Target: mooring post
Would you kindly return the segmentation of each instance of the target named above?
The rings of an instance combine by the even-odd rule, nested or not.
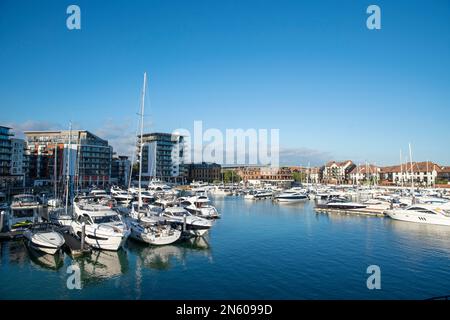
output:
[[[85,224],[86,223],[82,222],[81,238],[81,250],[84,250],[85,236]]]
[[[187,231],[186,230],[186,214],[184,214],[183,217],[183,232]]]

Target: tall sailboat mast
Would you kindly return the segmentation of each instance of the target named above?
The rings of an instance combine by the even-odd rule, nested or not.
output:
[[[139,213],[142,204],[141,191],[141,185],[142,167],[142,163],[143,137],[143,123],[144,119],[145,101],[145,93],[147,77],[146,72],[144,72],[144,76],[142,93],[141,112],[140,135],[140,139],[139,160],[139,183],[138,181],[139,189],[138,210]]]
[[[401,169],[400,174],[401,186],[403,189],[403,172],[402,157],[402,152],[400,148],[400,171]]]
[[[410,157],[411,175],[411,179],[412,197],[412,201],[413,205],[415,203],[414,190],[414,181],[413,170],[412,153],[411,149],[411,145],[409,142],[409,151]]]
[[[67,163],[66,170],[67,168],[66,177],[66,197],[65,210],[66,216],[68,213],[69,196],[70,176],[70,171],[71,151],[71,146],[72,128],[72,124],[70,121],[69,128],[69,139],[68,146]]]
[[[54,199],[57,199],[57,147],[58,149],[57,143],[55,143],[54,152]]]

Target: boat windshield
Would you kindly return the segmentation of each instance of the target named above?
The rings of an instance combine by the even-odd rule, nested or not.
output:
[[[17,210],[12,210],[12,215],[16,218],[25,218],[30,217],[31,219],[34,215],[34,210],[32,209],[21,209]]]
[[[115,222],[119,222],[121,221],[118,215],[105,215],[107,216],[103,216],[93,217],[94,223],[98,224]]]
[[[31,203],[35,202],[35,200],[34,196],[30,196],[32,195],[28,196],[22,196],[14,198],[14,201],[25,203]]]
[[[190,215],[189,212],[188,212],[184,210],[173,210],[168,212],[169,214],[174,216],[183,217],[185,214],[186,216]]]

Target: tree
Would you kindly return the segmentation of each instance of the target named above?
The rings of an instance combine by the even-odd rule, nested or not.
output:
[[[232,170],[224,170],[223,173],[223,179],[224,183],[240,182],[242,179],[237,173]]]
[[[306,181],[306,174],[302,172],[293,172],[292,175],[295,182],[302,182]]]

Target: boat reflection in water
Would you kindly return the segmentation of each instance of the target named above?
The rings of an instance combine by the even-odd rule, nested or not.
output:
[[[95,282],[111,278],[120,276],[128,271],[128,258],[125,250],[111,251],[104,251],[94,250],[90,256],[75,259],[75,263],[79,266],[83,283]]]
[[[401,238],[407,240],[411,247],[420,248],[425,246],[431,248],[444,252],[450,257],[450,242],[447,240],[450,239],[450,227],[448,226],[426,224],[422,224],[413,222],[401,221],[386,218],[386,226],[394,232],[401,236]]]
[[[31,248],[33,247],[26,246],[26,250],[28,253],[31,261],[36,265],[42,268],[46,269],[57,270],[61,268],[64,264],[64,254],[60,252],[56,253],[55,255],[51,255],[38,250]]]
[[[207,241],[204,237],[193,237],[173,245],[157,246],[150,246],[133,241],[128,241],[127,248],[132,252],[137,255],[141,265],[144,267],[159,270],[169,270],[172,266],[172,261],[175,260],[183,265],[186,264],[186,258],[190,255],[201,254],[205,255],[211,262],[212,259],[210,247]]]
[[[0,242],[1,251],[0,249],[2,258],[7,257],[8,264],[15,264],[23,266],[29,261],[26,251],[26,247],[22,240],[11,240],[13,241]]]

